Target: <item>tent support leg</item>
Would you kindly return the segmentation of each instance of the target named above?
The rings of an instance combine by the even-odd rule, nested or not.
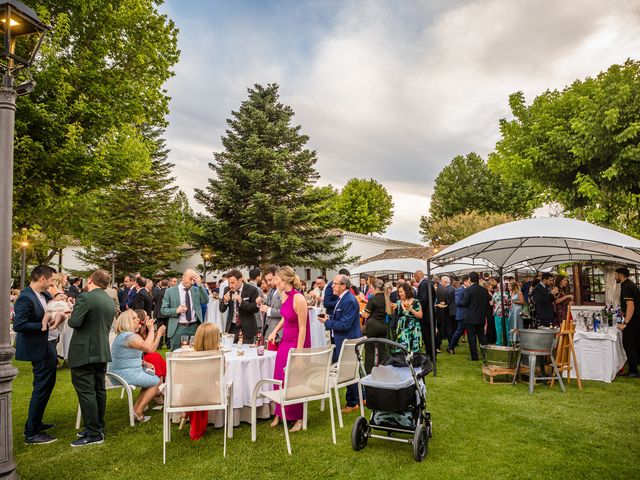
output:
[[[434,321],[434,300],[432,297],[432,290],[431,267],[430,262],[431,261],[427,260],[427,272],[428,286],[427,290],[428,306],[429,326],[431,334],[431,354],[433,366],[433,377],[437,376],[437,372],[436,347],[436,335]]]

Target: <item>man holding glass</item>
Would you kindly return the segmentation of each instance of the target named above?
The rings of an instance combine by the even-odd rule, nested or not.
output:
[[[161,314],[169,319],[168,323],[167,338],[169,339],[172,351],[181,347],[181,337],[187,337],[194,336],[197,328],[203,321],[202,314],[202,305],[208,304],[209,297],[201,286],[201,280],[199,275],[193,269],[187,269],[182,276],[182,280],[178,285],[168,288],[162,300]]]

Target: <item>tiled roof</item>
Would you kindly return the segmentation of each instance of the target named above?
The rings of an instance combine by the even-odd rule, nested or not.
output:
[[[388,249],[378,255],[359,261],[357,265],[361,265],[367,263],[380,260],[384,260],[406,258],[415,258],[423,260],[426,260],[438,252],[435,252],[433,247],[410,247],[406,248]],[[439,251],[446,247],[442,246],[436,250]]]

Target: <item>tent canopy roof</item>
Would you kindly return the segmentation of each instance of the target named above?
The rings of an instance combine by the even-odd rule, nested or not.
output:
[[[362,264],[352,269],[350,273],[353,275],[359,275],[366,273],[380,275],[396,273],[413,272],[420,270],[426,271],[426,261],[421,259],[413,258],[396,258],[394,259],[390,259],[378,260]]]
[[[496,226],[474,234],[446,248],[431,258],[431,262],[440,266],[459,261],[461,258],[482,259],[497,268],[507,269],[519,265],[526,264],[539,269],[559,264],[580,261],[604,261],[640,264],[640,240],[611,230],[574,219],[553,217],[525,219]]]

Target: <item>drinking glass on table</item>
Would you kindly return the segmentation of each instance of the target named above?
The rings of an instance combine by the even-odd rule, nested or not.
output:
[[[190,336],[189,339],[189,346],[193,348],[195,341],[195,336]]]
[[[189,346],[189,336],[187,335],[181,335],[181,348],[183,348]]]

